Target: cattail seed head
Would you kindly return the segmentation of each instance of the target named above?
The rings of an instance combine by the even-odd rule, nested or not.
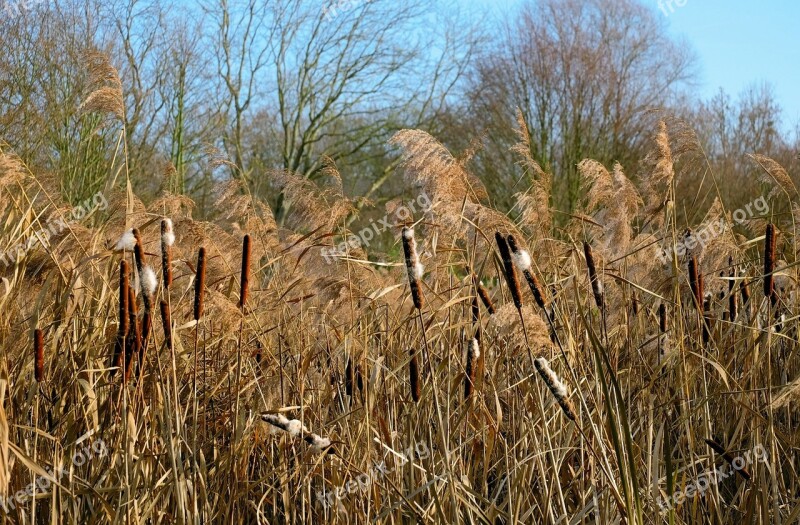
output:
[[[481,354],[477,337],[470,340],[467,351],[465,369],[465,388],[464,395],[465,399],[469,398],[475,385],[476,375],[476,371],[478,367],[478,362]]]
[[[345,391],[347,395],[352,397],[353,395],[355,380],[355,371],[353,365],[352,358],[348,358],[345,371]]]
[[[689,282],[695,306],[698,311],[702,309],[702,304],[703,298],[701,280],[696,256],[693,256],[688,263]]]
[[[149,302],[149,298],[153,296],[154,295],[158,284],[158,280],[156,276],[155,272],[151,266],[145,265],[141,275],[141,281],[143,296],[148,298],[145,302]]]
[[[666,333],[668,330],[668,322],[666,306],[663,302],[659,306],[658,312],[659,322],[659,329],[661,333]]]
[[[141,277],[145,264],[145,255],[144,253],[141,235],[138,229],[134,228],[131,231],[131,232],[135,239],[135,243],[133,248],[135,261],[136,262],[137,270]]]
[[[515,270],[507,240],[500,232],[496,232],[495,236],[503,265],[503,269],[507,284],[516,308],[521,309],[523,305],[519,282]]]
[[[206,251],[204,247],[200,247],[198,254],[198,258],[196,274],[194,303],[193,314],[194,321],[199,321],[203,314],[205,282],[206,266]]]
[[[482,283],[476,278],[475,280],[476,284],[477,293],[485,307],[491,316],[495,314],[495,308],[488,291]]]
[[[420,262],[416,247],[414,232],[413,228],[404,227],[402,230],[402,241],[404,252],[406,265],[413,302],[414,302],[415,308],[420,309],[424,306],[424,298],[422,294],[421,280],[424,273],[424,267]]]
[[[248,298],[249,282],[249,278],[251,266],[251,239],[249,234],[244,236],[243,243],[241,275],[241,282],[239,307],[243,309],[246,304]]]
[[[34,330],[33,338],[34,348],[34,356],[35,360],[34,365],[34,373],[36,382],[41,383],[44,379],[44,348],[43,331],[38,328]]]
[[[409,364],[409,373],[411,394],[412,400],[416,403],[418,403],[421,397],[421,392],[420,373],[418,360],[416,351],[412,348],[409,352],[411,357]]]
[[[766,226],[764,252],[764,293],[765,297],[769,298],[774,306],[776,295],[775,293],[773,272],[775,267],[775,257],[776,243],[775,226],[771,223]]]
[[[162,263],[162,272],[165,291],[172,285],[172,267],[171,263],[172,253],[172,246],[175,240],[175,236],[173,232],[173,225],[171,220],[166,218],[161,221],[161,241]]]
[[[173,345],[171,327],[171,316],[169,304],[165,300],[161,300],[160,305],[160,314],[161,312],[162,325],[167,346],[167,348],[171,350]]]
[[[513,234],[509,234],[507,237],[507,242],[512,254],[512,260],[516,268],[523,273],[531,270],[532,262],[530,255],[526,250],[520,248]]]
[[[603,288],[602,283],[597,273],[595,261],[591,245],[588,242],[584,241],[583,245],[586,262],[593,294],[597,307],[602,310],[604,306]]]
[[[115,245],[114,250],[117,251],[132,251],[136,244],[136,238],[133,233],[132,229],[123,233]]]
[[[577,420],[573,407],[568,398],[568,392],[566,386],[561,382],[556,374],[550,367],[548,361],[544,358],[540,357],[535,360],[534,363],[537,370],[554,397],[561,407],[564,413],[570,420],[575,421]]]

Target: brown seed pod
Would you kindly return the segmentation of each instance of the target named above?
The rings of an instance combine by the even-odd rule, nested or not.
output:
[[[597,307],[602,310],[604,307],[603,285],[597,273],[595,261],[591,245],[588,242],[584,241],[584,253],[593,294]]]
[[[666,307],[664,303],[660,303],[658,311],[659,319],[659,329],[661,333],[666,333],[668,329],[668,321]]]
[[[34,330],[33,338],[35,363],[34,370],[35,379],[38,384],[44,381],[44,348],[43,331],[38,328]]]
[[[776,243],[775,226],[771,223],[766,226],[764,250],[764,293],[765,297],[769,298],[773,306],[776,301],[776,295],[774,287],[774,278],[773,273],[775,266],[775,257]]]
[[[144,253],[141,235],[138,229],[134,228],[133,227],[132,232],[136,240],[134,247],[134,256],[137,268],[137,272],[141,275],[145,264],[145,255]]]
[[[165,290],[169,289],[172,283],[172,267],[171,263],[172,253],[172,243],[174,240],[174,236],[172,229],[171,221],[165,219],[161,221],[161,239],[162,267],[163,281]]]
[[[193,317],[194,321],[199,321],[203,313],[206,270],[206,251],[204,247],[200,247],[198,254],[197,273],[196,271]]]
[[[493,315],[495,312],[495,308],[487,290],[483,284],[476,278],[476,287],[478,295],[490,315]]]
[[[142,342],[141,328],[138,319],[138,312],[135,295],[132,287],[128,287],[129,305],[129,319],[130,327],[126,341],[124,368],[124,382],[128,384],[133,368],[134,357],[138,355]]]
[[[702,276],[699,272],[696,256],[694,256],[689,260],[688,267],[690,288],[692,292],[694,302],[696,310],[700,311],[702,309],[703,301],[703,293],[701,280]]]
[[[418,403],[421,397],[421,393],[420,370],[417,355],[415,349],[409,350],[411,358],[409,364],[409,373],[411,394],[412,400],[416,403]]]
[[[165,300],[161,300],[160,305],[160,314],[161,312],[162,325],[167,346],[168,349],[172,350],[173,346],[171,327],[171,316],[169,304]]]
[[[122,364],[122,360],[125,350],[126,339],[129,331],[130,322],[129,313],[129,290],[130,286],[129,282],[128,263],[123,259],[120,263],[119,298],[119,325],[112,358],[110,374],[113,377]]]
[[[241,282],[239,307],[243,309],[247,302],[249,286],[249,278],[251,266],[251,239],[249,234],[244,236],[243,243],[241,274]]]
[[[421,280],[424,268],[420,262],[416,247],[416,243],[413,229],[406,227],[402,228],[402,241],[410,288],[415,308],[420,309],[424,306],[424,298],[422,291]]]
[[[507,240],[502,234],[496,232],[495,236],[503,265],[503,272],[513,300],[516,308],[521,309],[523,305],[522,296],[518,278],[516,274]]]
[[[464,392],[464,398],[466,399],[470,397],[474,387],[476,379],[476,373],[480,356],[479,344],[477,338],[473,338],[468,345],[466,358],[465,369]]]

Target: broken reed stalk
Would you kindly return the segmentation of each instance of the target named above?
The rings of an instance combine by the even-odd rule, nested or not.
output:
[[[34,376],[37,383],[40,383],[44,381],[44,346],[43,331],[38,328],[34,330],[33,336],[34,356]]]
[[[172,283],[172,270],[171,266],[172,248],[175,238],[173,231],[172,222],[170,219],[163,219],[161,222],[161,242],[162,264],[162,269],[163,285],[165,290],[168,290]]]
[[[424,273],[424,266],[420,263],[417,251],[414,230],[405,226],[402,230],[402,242],[404,251],[405,261],[413,302],[416,309],[421,310],[424,305],[424,297],[422,293],[421,280]]]
[[[766,226],[764,250],[764,296],[769,299],[772,306],[775,306],[777,299],[774,284],[774,278],[773,273],[775,266],[775,255],[776,243],[775,226],[771,223]]]
[[[595,259],[593,253],[591,245],[586,241],[584,241],[583,245],[586,262],[595,303],[600,310],[604,310],[604,299],[602,282],[599,278],[596,267]]]
[[[120,263],[119,296],[119,326],[112,359],[110,374],[112,378],[122,366],[122,359],[126,349],[126,341],[129,331],[130,322],[129,317],[129,291],[130,286],[129,282],[128,263],[123,259]]]
[[[410,356],[409,367],[409,372],[410,388],[412,400],[417,404],[419,402],[421,395],[420,370],[416,351],[410,348],[409,352]]]
[[[476,372],[478,368],[478,361],[481,355],[479,343],[476,337],[470,340],[467,351],[465,369],[464,392],[464,398],[468,399],[472,393],[475,383],[477,375]]]

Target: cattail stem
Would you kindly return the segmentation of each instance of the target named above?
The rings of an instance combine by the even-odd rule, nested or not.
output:
[[[410,388],[412,400],[416,403],[418,403],[421,397],[420,370],[416,351],[412,349],[409,351],[411,358],[409,362],[409,370]]]
[[[43,331],[38,328],[34,330],[33,338],[34,354],[34,375],[37,383],[44,381],[44,348]]]
[[[203,313],[206,266],[206,251],[204,247],[200,247],[198,254],[196,276],[194,292],[195,292],[194,297],[193,320],[200,322],[199,321]]]

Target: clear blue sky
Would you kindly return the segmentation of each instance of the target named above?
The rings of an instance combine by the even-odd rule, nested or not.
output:
[[[667,15],[659,8],[658,0],[641,0],[644,5],[651,7],[656,15],[663,18],[669,30],[677,37],[684,37],[693,48],[698,58],[699,73],[698,96],[706,100],[721,87],[734,98],[750,84],[766,81],[771,84],[777,99],[783,110],[782,128],[786,130],[792,129],[800,120],[800,0],[672,0],[673,10],[666,8]],[[459,0],[466,5],[483,5],[493,14],[490,18],[507,16],[523,0]],[[662,0],[663,4],[668,5],[670,0]]]

